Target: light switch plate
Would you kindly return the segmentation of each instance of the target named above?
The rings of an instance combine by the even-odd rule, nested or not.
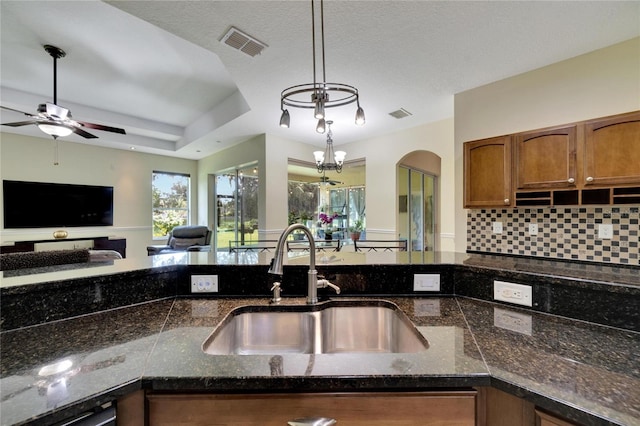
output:
[[[414,274],[414,291],[440,291],[440,274]]]
[[[499,222],[495,221],[497,222],[492,222],[492,230],[493,234],[502,234],[503,230],[503,226],[502,222]]]

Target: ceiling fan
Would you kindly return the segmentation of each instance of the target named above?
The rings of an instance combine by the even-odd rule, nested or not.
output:
[[[31,118],[30,120],[10,123],[2,123],[2,125],[17,127],[34,124],[38,126],[43,132],[51,136],[55,139],[69,135],[73,133],[88,139],[98,137],[84,130],[86,128],[117,133],[126,134],[124,129],[97,124],[73,120],[69,109],[57,105],[57,59],[64,57],[67,54],[61,49],[51,45],[44,45],[44,50],[53,57],[53,103],[46,103],[38,105],[37,114],[31,114],[11,108],[3,106],[0,108],[23,114]]]
[[[337,184],[343,184],[345,183],[340,181],[329,179],[331,178],[326,177],[326,173],[324,171],[323,174],[321,178],[320,177],[320,182],[326,184],[330,184],[328,185],[334,186]]]

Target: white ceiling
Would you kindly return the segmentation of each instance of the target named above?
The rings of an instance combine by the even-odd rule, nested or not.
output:
[[[99,139],[88,141],[74,134],[66,140],[126,149],[133,145],[140,151],[185,158],[198,159],[263,132],[320,146],[326,138],[316,133],[311,111],[291,109],[291,129],[279,128],[280,92],[288,86],[312,82],[310,1],[23,1],[1,0],[0,5],[1,105],[33,113],[38,104],[53,100],[53,60],[41,47],[49,43],[64,49],[68,55],[58,61],[58,104],[69,107],[75,119],[126,128],[127,136],[95,131]],[[358,87],[368,123],[361,128],[354,125],[355,106],[351,105],[330,110],[335,146],[453,116],[453,94],[640,36],[640,1],[409,1],[389,0],[367,1],[326,0],[325,15],[327,81],[350,84]],[[268,45],[261,55],[252,58],[219,42],[232,25]],[[14,128],[3,126],[1,131],[43,136],[35,126]],[[24,120],[24,115],[2,110],[1,123]],[[402,107],[414,115],[398,120],[387,114]]]

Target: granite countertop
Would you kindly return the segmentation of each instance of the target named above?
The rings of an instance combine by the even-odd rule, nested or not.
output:
[[[266,299],[206,299],[180,298],[157,301],[0,333],[2,358],[0,384],[2,425],[22,424],[46,415],[45,422],[58,420],[68,407],[96,404],[142,387],[162,391],[205,391],[252,390],[330,391],[491,386],[525,397],[540,406],[585,424],[640,425],[640,369],[637,356],[640,351],[640,334],[462,297],[402,298],[384,298],[397,304],[411,319],[431,345],[426,352],[410,354],[383,354],[283,355],[279,369],[273,374],[270,364],[272,355],[216,356],[203,354],[202,342],[234,307],[268,303]],[[283,304],[304,304],[303,298],[285,299]]]
[[[346,249],[339,252],[326,252],[316,258],[318,267],[350,267],[384,265],[456,265],[477,268],[533,274],[544,276],[566,277],[593,283],[603,283],[636,288],[640,288],[640,267],[636,265],[614,265],[579,262],[477,253],[435,252],[353,252]],[[98,276],[138,272],[142,273],[164,269],[203,265],[231,266],[252,265],[269,265],[273,257],[272,252],[259,252],[231,253],[223,252],[188,252],[151,256],[131,257],[114,261],[64,265],[13,271],[0,271],[0,288],[20,287],[27,285]],[[308,253],[290,253],[284,260],[284,265],[308,265]]]

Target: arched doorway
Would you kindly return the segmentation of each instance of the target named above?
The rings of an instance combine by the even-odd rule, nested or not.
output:
[[[439,179],[441,172],[441,158],[432,152],[426,151],[414,151],[404,156],[397,164],[397,191],[398,197],[397,216],[397,227],[400,238],[408,240],[408,250],[413,251],[437,251],[440,245],[437,231],[439,220]]]

